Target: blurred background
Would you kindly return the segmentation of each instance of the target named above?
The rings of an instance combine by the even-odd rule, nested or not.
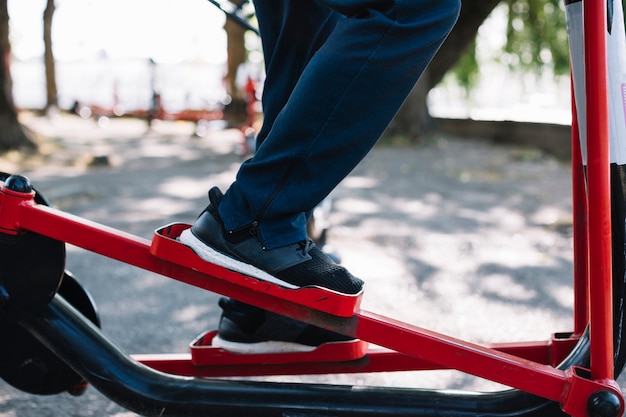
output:
[[[335,247],[344,265],[368,282],[365,309],[479,343],[546,339],[552,332],[572,330],[572,272],[569,55],[563,3],[558,0],[465,0],[458,24],[377,147],[334,193],[332,209],[327,218],[329,247]],[[233,178],[263,113],[258,101],[263,88],[263,64],[258,36],[226,18],[225,13],[206,0],[0,0],[0,107],[0,171],[26,173],[58,209],[150,239],[153,229],[173,221],[192,222],[206,203],[206,190],[214,185],[227,186]],[[104,333],[129,352],[181,352],[198,333],[215,327],[220,313],[213,295],[70,246],[67,267],[87,286],[101,312]],[[52,398],[33,396],[2,382],[0,386],[0,417],[45,416],[135,416],[91,389],[80,400],[65,394]],[[402,373],[333,377],[331,383],[487,390],[502,389],[497,385],[453,371],[430,373]],[[252,27],[255,23],[250,4],[244,3],[239,13]]]
[[[128,1],[33,0],[26,2],[4,0],[8,16],[8,42],[6,46],[14,104],[19,110],[54,111],[83,111],[82,116],[145,116],[157,108],[172,118],[184,111],[213,112],[236,100],[245,100],[247,83],[254,82],[256,99],[262,92],[263,68],[259,37],[225,18],[225,14],[207,0],[187,0],[183,2],[138,0]],[[569,65],[563,4],[557,0],[492,0],[487,2],[465,2],[457,26],[389,130],[388,135],[410,143],[449,125],[437,126],[433,118],[500,121],[509,120],[567,125],[571,122],[569,94]],[[241,15],[253,22],[253,8],[244,1]]]

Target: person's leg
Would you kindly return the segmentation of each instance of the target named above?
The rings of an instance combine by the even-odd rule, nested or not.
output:
[[[255,156],[242,165],[235,181],[227,192],[218,209],[227,231],[238,231],[253,226],[265,249],[277,248],[306,238],[304,213],[310,210],[340,182],[369,151],[393,117],[455,22],[459,8],[459,0],[320,0],[318,4],[346,15],[337,19],[333,30],[304,68],[285,104],[275,118]],[[258,14],[271,13],[273,4],[257,1]],[[281,64],[279,60],[269,62],[275,77],[280,77]],[[313,1],[284,1],[294,10],[296,3],[317,4]],[[272,57],[280,56],[273,50]]]
[[[223,200],[218,190],[211,190],[210,195],[211,204],[195,223],[189,236],[181,236],[181,240],[190,246],[207,261],[220,264],[266,280],[273,280],[264,271],[278,278],[278,283],[296,286],[316,285],[342,292],[355,294],[362,290],[363,282],[349,274],[345,269],[335,264],[308,240],[303,239],[273,251],[270,257],[257,239],[250,239],[253,230],[226,231],[221,213]],[[272,132],[273,121],[286,105],[293,89],[308,63],[333,31],[337,21],[344,18],[338,13],[312,0],[297,1],[287,0],[278,1],[258,0],[256,5],[263,41],[264,52],[267,56],[268,80],[264,90],[264,114],[267,110],[263,132]],[[259,267],[262,271],[250,270],[248,265],[232,264],[230,258]],[[304,212],[300,217],[303,230],[306,226],[306,216]]]
[[[284,107],[304,69],[313,55],[324,43],[342,15],[314,1],[295,1],[255,0],[256,13],[263,50],[266,73],[262,100],[263,114],[263,124],[256,137],[255,150],[261,145],[271,130],[277,116]],[[308,224],[313,211],[306,212],[306,223]]]
[[[266,103],[273,106],[275,118],[268,121],[267,135],[254,157],[242,164],[235,181],[223,197],[218,189],[210,192],[211,204],[186,235],[180,237],[207,261],[221,264],[265,280],[277,279],[280,284],[298,287],[314,285],[354,295],[362,290],[363,282],[334,263],[308,240],[306,234],[306,213],[314,207],[346,176],[371,148],[393,117],[451,28],[459,12],[459,0],[284,0],[275,4],[266,0],[258,0],[256,4],[262,26],[267,18],[272,24],[263,29],[264,34],[271,28],[263,46],[273,73],[274,86],[278,92],[275,96],[268,90]],[[307,63],[301,64],[287,53],[281,53],[280,45]],[[281,70],[285,75],[286,83],[280,84]],[[294,21],[309,22],[299,27]],[[261,270],[249,270],[250,264]],[[304,36],[299,28],[307,29]]]
[[[262,101],[263,111],[263,124],[257,136],[257,148],[261,145],[271,130],[276,118],[287,102],[298,80],[313,55],[324,43],[336,25],[337,20],[341,18],[340,14],[311,0],[298,1],[284,0],[254,0],[255,9],[262,43],[266,75],[264,85]]]
[[[263,125],[257,136],[257,148],[261,145],[271,130],[275,119],[287,102],[301,74],[313,55],[325,41],[341,15],[313,1],[298,1],[256,0],[257,18],[259,22],[267,75],[264,86],[263,103]],[[221,298],[218,305],[223,309],[220,319],[218,333],[212,341],[213,346],[240,353],[270,353],[299,351],[304,352],[309,351],[324,343],[350,340],[350,338],[286,317],[281,316],[233,299]]]
[[[237,179],[224,198],[216,188],[209,192],[211,203],[186,236],[180,236],[205,259],[217,263],[215,255],[227,254],[226,267],[230,257],[257,266],[282,280],[282,284],[299,286],[318,285],[344,293],[356,293],[362,290],[362,282],[334,263],[305,240],[305,212],[313,208],[366,154],[389,122],[450,29],[458,13],[458,0],[423,1],[337,0],[256,0],[268,73],[263,100],[265,117],[258,153],[241,168]],[[311,347],[327,341],[345,340],[345,337],[232,300],[223,299],[220,303],[223,310],[217,342],[226,344],[222,347],[243,351],[270,346],[276,341]],[[272,282],[273,276],[253,275]],[[260,232],[260,240],[251,236]]]

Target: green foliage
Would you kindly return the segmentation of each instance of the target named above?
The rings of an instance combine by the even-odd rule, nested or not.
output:
[[[503,51],[511,58],[508,63],[511,68],[529,71],[540,71],[548,65],[556,75],[561,75],[569,72],[569,60],[568,41],[566,28],[564,7],[561,0],[505,0],[508,6],[507,41]]]
[[[535,72],[539,73],[548,67],[555,75],[564,75],[569,73],[569,55],[564,6],[562,0],[502,0],[508,11],[508,16],[506,26],[506,40],[501,51],[493,59],[506,65],[513,71]],[[471,47],[450,72],[459,84],[469,91],[476,81],[479,69],[479,63],[476,56],[476,47]]]
[[[474,86],[478,79],[479,70],[479,66],[476,54],[476,41],[474,40],[469,48],[467,53],[462,56],[452,69],[452,73],[457,82],[467,90]]]

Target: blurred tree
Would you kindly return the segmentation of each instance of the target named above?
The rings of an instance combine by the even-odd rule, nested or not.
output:
[[[244,88],[238,84],[238,69],[248,60],[248,53],[245,42],[245,36],[247,29],[243,24],[228,16],[225,21],[224,28],[227,38],[227,71],[225,77],[225,85],[229,100],[224,109],[224,119],[228,122],[234,125],[239,125],[245,122],[248,117],[248,112],[246,92]],[[242,12],[244,6],[248,5],[248,0],[231,0],[233,11]]]
[[[52,28],[53,16],[56,8],[55,5],[55,0],[47,0],[46,7],[43,16],[43,20],[44,55],[45,70],[46,86],[46,111],[55,110],[58,106],[58,95],[56,79],[55,62],[52,44]]]
[[[387,130],[386,135],[402,138],[408,142],[412,142],[437,130],[436,124],[429,112],[427,102],[428,93],[441,82],[446,74],[451,74],[466,89],[471,89],[479,70],[475,52],[476,36],[480,27],[496,7],[502,4],[508,8],[508,16],[506,42],[500,54],[494,58],[513,69],[539,72],[549,65],[555,74],[566,74],[569,70],[569,57],[565,17],[561,0],[489,0],[475,1],[467,0],[463,2],[458,22],[446,41],[431,63]],[[236,69],[245,57],[243,29],[233,22],[227,22],[226,26],[229,42],[229,70],[227,78],[232,90]]]
[[[478,73],[478,65],[475,54],[475,41],[478,30],[484,21],[499,4],[504,4],[508,7],[507,40],[502,52],[497,59],[514,69],[540,71],[549,64],[556,74],[563,74],[569,72],[569,59],[567,35],[565,24],[565,15],[559,0],[484,0],[482,1],[467,1],[463,3],[459,19],[454,29],[412,92],[387,131],[387,135],[399,137],[411,142],[436,131],[437,127],[428,110],[427,96],[431,89],[438,85],[446,74],[452,72],[461,85],[469,89]]]
[[[228,18],[225,21],[224,28],[227,35],[227,71],[225,76],[227,93],[234,98],[242,98],[244,93],[238,87],[236,81],[238,68],[247,61],[247,53],[245,45],[245,35],[246,29],[240,24],[232,19]],[[239,7],[247,0],[237,0],[232,2]]]
[[[9,19],[7,0],[0,0],[0,151],[24,148],[35,148],[35,143],[31,140],[27,131],[19,122],[16,108],[14,102],[12,88],[12,81],[10,71]]]
[[[514,69],[520,69],[528,71],[541,71],[545,66],[550,66],[556,74],[560,75],[569,73],[569,60],[568,41],[565,18],[561,0],[505,0],[508,7],[507,40],[502,55],[505,59],[501,60]]]
[[[436,125],[428,110],[427,98],[428,92],[439,83],[447,72],[451,70],[465,55],[471,60],[473,56],[474,42],[478,29],[493,10],[502,0],[482,0],[484,1],[463,2],[458,22],[442,47],[420,79],[386,132],[387,135],[401,137],[411,142],[436,130]]]

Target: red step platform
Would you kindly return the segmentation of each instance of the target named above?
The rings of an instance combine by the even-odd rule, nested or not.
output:
[[[265,281],[209,263],[201,259],[192,249],[178,241],[178,238],[183,231],[191,227],[191,225],[180,223],[175,223],[156,230],[150,247],[150,254],[176,264],[181,265],[218,279],[223,279],[244,288],[270,295],[310,308],[339,317],[353,317],[359,309],[362,297],[363,291],[357,294],[349,295],[318,287],[305,287],[294,289],[282,287],[276,284]]]

